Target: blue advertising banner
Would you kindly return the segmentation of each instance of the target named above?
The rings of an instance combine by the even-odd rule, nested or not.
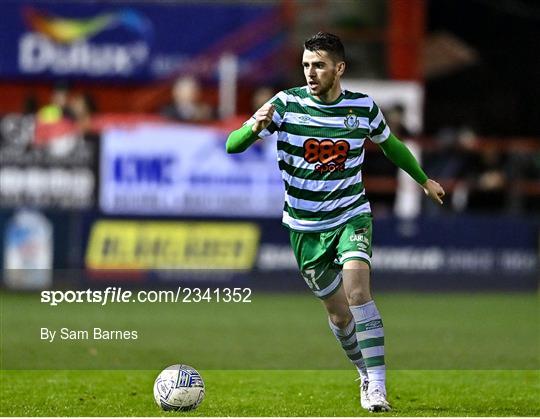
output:
[[[78,78],[124,80],[149,80],[163,78],[186,71],[195,72],[201,76],[214,77],[219,57],[224,53],[236,54],[240,59],[240,76],[262,74],[256,71],[258,65],[270,62],[277,57],[284,40],[284,30],[279,9],[275,4],[258,4],[211,2],[196,3],[180,2],[100,2],[5,0],[2,4],[2,17],[0,24],[2,51],[0,58],[0,78]],[[274,66],[270,76],[266,71],[261,77],[280,77],[279,66]]]
[[[281,217],[284,191],[275,155],[276,141],[271,140],[260,142],[243,154],[227,155],[225,150],[226,132],[220,129],[182,124],[152,124],[146,123],[128,129],[110,128],[103,131],[100,164],[100,207],[106,214],[125,215],[146,215],[236,217]]]
[[[373,244],[372,273],[374,289],[444,290],[483,289],[536,290],[540,276],[540,255],[538,244],[540,229],[540,220],[521,217],[474,216],[462,214],[458,216],[428,217],[406,220],[393,217],[375,218],[373,226]],[[256,266],[257,271],[267,278],[300,277],[286,232],[270,227],[270,221],[264,221],[260,248]]]

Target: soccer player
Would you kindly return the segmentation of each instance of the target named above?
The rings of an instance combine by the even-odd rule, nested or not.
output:
[[[383,322],[370,292],[370,276],[372,219],[362,180],[361,169],[364,157],[364,141],[368,139],[377,144],[392,162],[407,172],[424,190],[429,197],[440,204],[445,191],[438,183],[428,178],[406,146],[391,133],[379,108],[369,95],[342,90],[340,80],[346,68],[344,48],[339,38],[333,34],[319,32],[304,43],[302,64],[307,85],[279,92],[256,112],[242,127],[232,132],[227,140],[226,147],[228,153],[238,153],[245,150],[258,139],[267,137],[277,132],[278,161],[285,187],[283,223],[290,231],[290,241],[303,278],[316,296],[321,299],[328,313],[330,328],[359,372],[361,407],[371,411],[390,411],[390,406],[386,397]]]

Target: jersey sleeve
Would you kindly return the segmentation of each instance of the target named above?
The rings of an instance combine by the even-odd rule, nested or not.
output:
[[[258,135],[259,138],[265,138],[270,136],[280,129],[283,119],[285,112],[286,100],[286,96],[283,92],[279,92],[272,98],[267,102],[273,104],[275,108],[275,111],[272,118],[272,121],[267,128],[262,130]],[[250,119],[245,122],[245,124],[255,124],[255,119],[253,115]]]
[[[369,136],[372,141],[377,144],[381,143],[388,139],[391,133],[391,132],[380,109],[374,101],[373,101],[372,107],[369,114],[370,135]]]

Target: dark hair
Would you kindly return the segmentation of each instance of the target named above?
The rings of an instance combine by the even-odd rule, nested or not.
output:
[[[326,51],[337,61],[345,61],[345,52],[344,47],[339,37],[335,35],[329,33],[323,32],[318,32],[317,34],[308,39],[304,43],[304,49],[312,52],[319,51]]]

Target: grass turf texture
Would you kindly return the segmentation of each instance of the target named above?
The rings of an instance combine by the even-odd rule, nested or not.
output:
[[[111,304],[103,307],[96,304],[67,304],[52,308],[39,302],[39,294],[2,294],[0,298],[0,364],[2,371],[0,387],[0,415],[83,416],[179,415],[162,413],[153,402],[152,383],[161,369],[175,363],[188,363],[201,371],[207,387],[207,398],[198,410],[187,415],[214,416],[356,416],[364,413],[359,406],[355,373],[328,328],[320,302],[308,294],[254,294],[250,304],[201,303],[195,304]],[[540,413],[537,401],[540,391],[539,359],[538,300],[534,294],[474,294],[380,294],[376,300],[385,322],[390,397],[397,416],[522,416],[536,416]],[[82,329],[101,328],[140,331],[137,341],[57,341],[50,343],[40,340],[40,327]]]
[[[1,406],[0,416],[270,416],[366,416],[370,414],[359,407],[358,388],[354,381],[355,375],[353,371],[274,371],[265,370],[231,371],[202,371],[206,384],[207,396],[199,408],[191,412],[162,412],[153,401],[152,388],[155,372],[143,371],[14,371],[2,372]],[[539,416],[538,401],[540,374],[534,371],[390,371],[389,376],[389,390],[394,410],[382,416]]]

